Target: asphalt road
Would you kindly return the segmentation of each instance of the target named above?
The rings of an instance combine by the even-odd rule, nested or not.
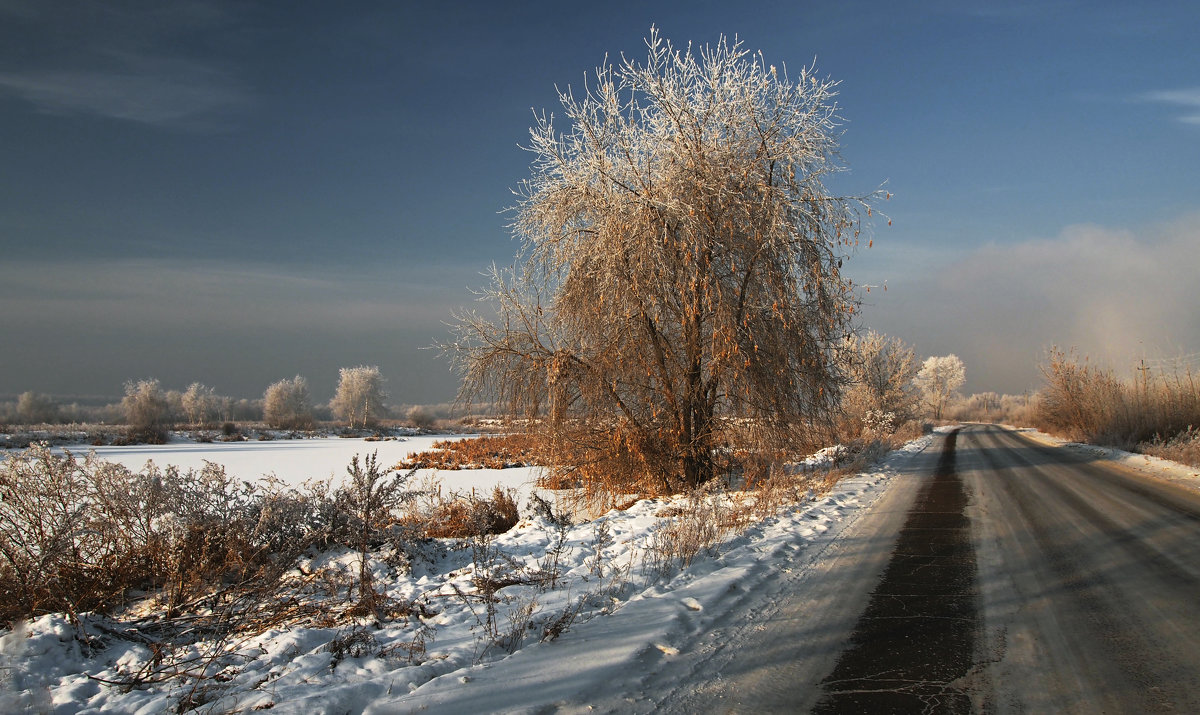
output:
[[[757,626],[715,635],[721,644],[687,666],[696,688],[659,699],[659,710],[677,712],[1051,712],[1106,713],[1200,712],[1200,495],[1077,450],[1046,445],[1024,434],[994,426],[972,425],[937,440],[911,474],[902,475],[790,597],[785,596],[771,612],[757,615]]]
[[[1046,446],[1026,436],[992,427],[970,426],[958,438],[958,468],[972,501],[967,511],[973,525],[984,632],[980,640],[977,703],[989,711],[1107,713],[1200,712],[1200,494],[1145,477],[1129,469],[1071,449]]]

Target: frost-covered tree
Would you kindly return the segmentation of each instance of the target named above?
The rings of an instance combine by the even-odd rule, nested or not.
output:
[[[430,409],[423,405],[413,405],[407,410],[406,415],[409,422],[415,427],[419,429],[427,429],[432,427],[436,421],[435,415]]]
[[[914,351],[901,340],[873,331],[868,331],[860,335],[854,335],[847,339],[846,352],[847,371],[851,378],[851,385],[844,395],[843,405],[848,417],[859,422],[861,428],[878,434],[892,431],[915,416],[919,396],[913,382],[917,372],[917,365]]]
[[[383,389],[383,379],[377,366],[359,366],[340,369],[338,386],[334,397],[330,403],[330,409],[335,417],[348,423],[350,428],[374,427],[385,413],[383,401],[387,396]]]
[[[175,423],[180,422],[186,419],[186,413],[183,406],[183,394],[178,390],[169,390],[164,393],[167,407],[167,413],[171,422]]]
[[[954,353],[946,356],[932,356],[926,359],[917,374],[914,382],[924,398],[926,404],[933,414],[934,419],[941,419],[943,411],[952,394],[965,383],[965,365]]]
[[[291,379],[279,380],[268,387],[264,394],[263,403],[263,418],[270,426],[280,429],[307,429],[313,425],[313,413],[307,382],[304,377],[298,375]]]
[[[841,273],[843,255],[857,244],[865,199],[833,195],[823,181],[840,169],[834,83],[805,68],[794,79],[735,42],[681,52],[651,29],[646,62],[603,66],[580,94],[561,93],[565,132],[543,113],[531,130],[532,174],[520,191],[512,229],[523,245],[513,270],[495,272],[485,296],[499,317],[459,314],[459,337],[450,347],[464,378],[465,397],[495,399],[515,414],[541,415],[552,444],[571,445],[563,467],[579,467],[572,475],[625,473],[631,481],[615,488],[666,491],[696,487],[716,475],[715,448],[730,441],[731,416],[751,418],[762,447],[789,449],[827,423],[844,378],[834,356],[856,307],[850,283]]]
[[[215,395],[214,389],[194,381],[181,396],[181,405],[186,418],[190,424],[197,426],[205,425],[217,418],[222,399]]]
[[[36,424],[53,422],[57,420],[59,416],[58,405],[47,395],[31,391],[27,391],[19,395],[16,406],[16,417],[25,424]]]
[[[165,442],[170,419],[168,402],[157,379],[145,379],[136,381],[129,381],[124,385],[125,395],[121,404],[131,437],[141,441],[152,442]]]

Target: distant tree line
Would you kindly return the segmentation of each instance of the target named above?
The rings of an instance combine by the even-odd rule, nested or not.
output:
[[[383,418],[406,417],[420,428],[429,426],[446,411],[417,405],[393,411],[384,403],[388,396],[384,388],[385,380],[377,366],[342,367],[334,397],[326,404],[314,404],[306,378],[299,375],[272,383],[259,399],[240,399],[218,394],[214,388],[195,381],[184,390],[165,390],[157,378],[129,380],[123,385],[124,395],[120,402],[100,405],[62,404],[49,395],[33,391],[24,392],[13,401],[0,401],[0,425],[122,424],[129,427],[131,435],[141,441],[159,441],[171,428],[214,429],[226,423],[263,422],[275,429],[310,429],[317,421],[335,421],[354,429],[376,428]]]

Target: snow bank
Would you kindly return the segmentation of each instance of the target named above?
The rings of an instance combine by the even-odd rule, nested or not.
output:
[[[405,575],[373,561],[376,582],[394,601],[419,605],[422,614],[376,623],[371,620],[272,629],[237,643],[222,643],[202,680],[176,678],[126,689],[102,682],[126,680],[155,657],[146,646],[107,634],[103,617],[83,617],[82,633],[60,616],[44,616],[0,638],[0,711],[152,713],[173,709],[183,698],[212,712],[345,713],[531,711],[594,692],[612,692],[613,684],[631,681],[656,659],[673,657],[682,634],[729,616],[733,609],[753,606],[779,569],[802,568],[883,493],[890,481],[933,439],[927,436],[892,454],[874,470],[843,480],[826,496],[803,498],[702,553],[687,568],[673,574],[647,567],[646,555],[688,500],[643,500],[590,522],[562,528],[543,516],[528,517],[487,545],[487,555],[447,540]],[[541,576],[497,590],[494,618],[478,594],[479,578],[507,575]],[[346,551],[321,554],[301,566],[309,573],[323,567],[357,569],[357,557]],[[246,450],[248,465],[263,466],[265,450]],[[196,643],[194,656],[210,652],[214,644]]]
[[[1060,446],[1098,458],[1116,462],[1134,469],[1147,476],[1171,482],[1189,489],[1200,491],[1200,469],[1168,460],[1145,454],[1130,452],[1116,448],[1069,441],[1053,436],[1032,428],[1010,428],[1021,432],[1045,444],[1056,446]]]

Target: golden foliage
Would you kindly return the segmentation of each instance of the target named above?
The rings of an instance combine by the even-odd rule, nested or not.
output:
[[[402,471],[414,468],[451,470],[474,469],[499,469],[540,465],[546,463],[540,459],[536,447],[537,443],[533,435],[525,433],[494,436],[484,436],[460,440],[440,440],[433,443],[431,450],[414,454],[399,462],[394,468]]]
[[[581,486],[603,501],[629,494],[687,492],[723,473],[721,450],[732,442],[731,417],[753,419],[756,427],[746,448],[796,449],[797,438],[827,427],[843,378],[835,354],[855,309],[852,285],[841,273],[843,254],[854,246],[869,197],[836,197],[823,186],[826,175],[838,171],[835,84],[803,68],[797,80],[767,70],[762,58],[724,41],[699,53],[679,52],[652,30],[646,63],[602,67],[583,100],[564,94],[565,133],[543,117],[532,131],[533,175],[521,191],[512,227],[524,245],[511,272],[496,271],[485,294],[497,316],[459,315],[459,339],[449,347],[464,377],[463,397],[494,399],[513,415],[536,418],[550,454],[548,484]]]

